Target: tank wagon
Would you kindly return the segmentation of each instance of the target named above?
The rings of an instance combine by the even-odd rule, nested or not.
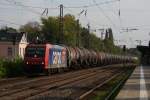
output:
[[[24,60],[25,66],[25,71],[30,74],[35,73],[44,73],[49,74],[59,72],[63,70],[73,69],[77,69],[83,67],[98,67],[104,65],[116,64],[123,63],[134,63],[137,59],[134,57],[118,55],[115,55],[102,52],[97,52],[93,50],[89,50],[84,48],[73,47],[69,47],[65,46],[55,45],[50,44],[46,43],[48,44],[30,44],[26,47]]]

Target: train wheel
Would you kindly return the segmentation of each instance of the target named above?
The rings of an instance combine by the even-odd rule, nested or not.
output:
[[[48,75],[52,75],[51,69],[48,69]]]
[[[48,69],[44,71],[45,75],[48,76],[49,74]]]
[[[62,69],[60,68],[58,68],[58,73],[61,73],[62,71]]]
[[[49,76],[52,74],[51,69],[47,69],[45,72],[46,75]]]

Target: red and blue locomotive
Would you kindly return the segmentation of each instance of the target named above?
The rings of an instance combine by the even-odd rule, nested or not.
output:
[[[50,73],[58,71],[58,69],[66,67],[67,65],[66,48],[63,47],[58,45],[44,44],[29,44],[26,48],[25,56],[24,60],[25,64],[25,71],[28,73],[44,73],[42,72]]]

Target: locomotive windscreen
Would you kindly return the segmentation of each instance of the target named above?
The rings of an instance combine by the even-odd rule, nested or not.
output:
[[[26,49],[26,57],[44,57],[45,55],[45,48],[43,47],[29,47],[27,48]]]

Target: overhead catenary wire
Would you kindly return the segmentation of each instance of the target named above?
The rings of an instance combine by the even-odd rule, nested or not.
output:
[[[44,9],[45,10],[46,9],[48,11],[49,9],[59,9],[59,6],[58,7],[39,7],[39,6],[29,6],[29,5],[25,5],[20,2],[18,2],[14,0],[6,0],[8,2],[17,6],[21,6],[21,7],[25,8],[31,12],[32,12],[39,15],[42,16],[43,14],[41,14],[40,12],[37,12],[37,11],[30,8],[40,8],[40,9]],[[88,7],[93,7],[98,5],[102,5],[102,4],[109,4],[109,3],[112,3],[120,0],[109,0],[109,1],[105,1],[105,2],[97,3],[97,4],[82,5],[82,6],[71,6],[70,7],[69,6],[67,7],[66,5],[65,8],[69,9],[68,8],[70,9],[70,8],[88,8]],[[6,5],[9,5],[9,4],[6,4]],[[46,14],[46,15],[48,15]],[[42,12],[43,13],[43,12]]]
[[[93,2],[97,7],[103,14],[110,22],[113,26],[113,27],[117,29],[116,25],[115,25],[111,19],[104,11],[100,6],[100,4],[99,6],[95,0],[93,0]]]
[[[94,7],[98,5],[101,5],[108,4],[119,1],[120,0],[111,0],[103,2],[102,2],[95,4],[90,4],[78,6],[65,6],[65,8],[85,8]],[[20,6],[32,8],[36,8],[43,9],[47,8],[50,9],[59,9],[59,7],[44,7],[36,6],[32,6],[20,4],[20,2],[17,2],[13,0],[9,1],[11,0],[5,0],[11,3],[13,3],[17,6]],[[9,5],[11,4],[7,4],[3,3],[5,5]],[[18,4],[19,4],[20,5],[18,5]]]
[[[132,26],[124,27],[125,28],[137,28],[146,27],[150,27],[150,25],[136,25]]]
[[[71,9],[64,6],[64,9],[70,11],[68,12],[74,13],[75,16],[78,16],[78,13],[76,13]]]
[[[59,5],[58,7],[46,7],[32,6],[25,5],[20,2],[18,2],[14,0],[5,0],[10,3],[7,4],[9,5],[14,4],[16,6],[20,6],[30,11],[31,12],[35,13],[41,16],[42,16],[42,14],[46,8],[47,12],[45,13],[47,16],[48,12],[47,14],[49,8],[50,9],[59,9]],[[94,4],[83,5],[81,6],[72,6],[68,7],[70,6],[66,7],[68,6],[63,7],[71,11],[71,8],[84,8],[86,10],[85,13],[85,17],[87,13],[87,9],[87,8],[92,7],[99,6],[99,5],[112,3],[120,0],[111,0],[107,1]],[[45,9],[40,13],[38,12],[33,9],[30,8],[36,8]],[[86,16],[86,21],[87,19],[89,24],[89,21]]]
[[[47,7],[35,6],[25,5],[21,4],[23,5],[18,4],[20,5],[17,4],[21,2],[11,1],[13,0],[9,1],[11,0],[5,0],[10,3],[4,3],[0,2],[1,5],[10,6],[12,6],[12,3],[16,5],[17,6],[21,6],[31,8],[44,9],[46,8],[51,9],[60,9],[57,7]]]
[[[46,9],[44,8],[53,9],[55,10],[56,8],[56,10],[60,8],[56,7],[43,7],[35,6],[23,5],[25,7],[38,9]],[[0,2],[1,5],[10,6],[12,6],[12,4],[5,3],[2,3]],[[15,5],[18,6],[22,6],[20,5]],[[10,3],[10,1],[8,2]]]
[[[25,8],[29,11],[36,14],[41,16],[41,13],[29,8],[27,7],[29,6],[26,6],[20,3],[21,2],[17,2],[14,0],[5,0],[11,4],[13,4],[17,6],[20,6]]]
[[[86,19],[88,22],[89,24],[89,20],[87,18],[87,13],[87,9],[82,9],[80,12],[75,14],[75,17],[76,15],[78,20],[79,20],[81,15],[83,15],[84,13],[84,15],[86,18]],[[68,10],[73,13],[72,9],[68,8],[64,6],[64,8]]]
[[[9,21],[0,19],[0,22],[3,22],[11,24],[18,26],[23,26],[21,24]]]
[[[109,0],[111,1],[107,1],[95,4],[84,5],[80,6],[69,6],[66,8],[87,8],[94,7],[98,5],[108,4],[111,3],[119,1],[120,0]]]
[[[91,21],[87,17],[88,16],[88,9],[87,8],[84,8],[80,10],[81,11],[75,14],[75,16],[77,16],[77,19],[80,19],[81,16],[81,14],[84,15],[85,18],[87,22],[87,23],[91,23]],[[92,28],[91,31],[97,32],[96,31],[99,31],[103,29],[107,29],[109,27],[109,25],[105,25],[103,24],[103,25],[97,24],[98,23],[92,22],[92,23],[94,23],[94,25],[97,25],[103,28]],[[74,13],[73,10],[69,8],[67,8],[64,6],[64,9],[68,10],[68,11],[70,11],[71,13]],[[88,26],[86,25],[86,26]],[[81,13],[82,12],[82,13]],[[105,27],[105,28],[104,28]]]

